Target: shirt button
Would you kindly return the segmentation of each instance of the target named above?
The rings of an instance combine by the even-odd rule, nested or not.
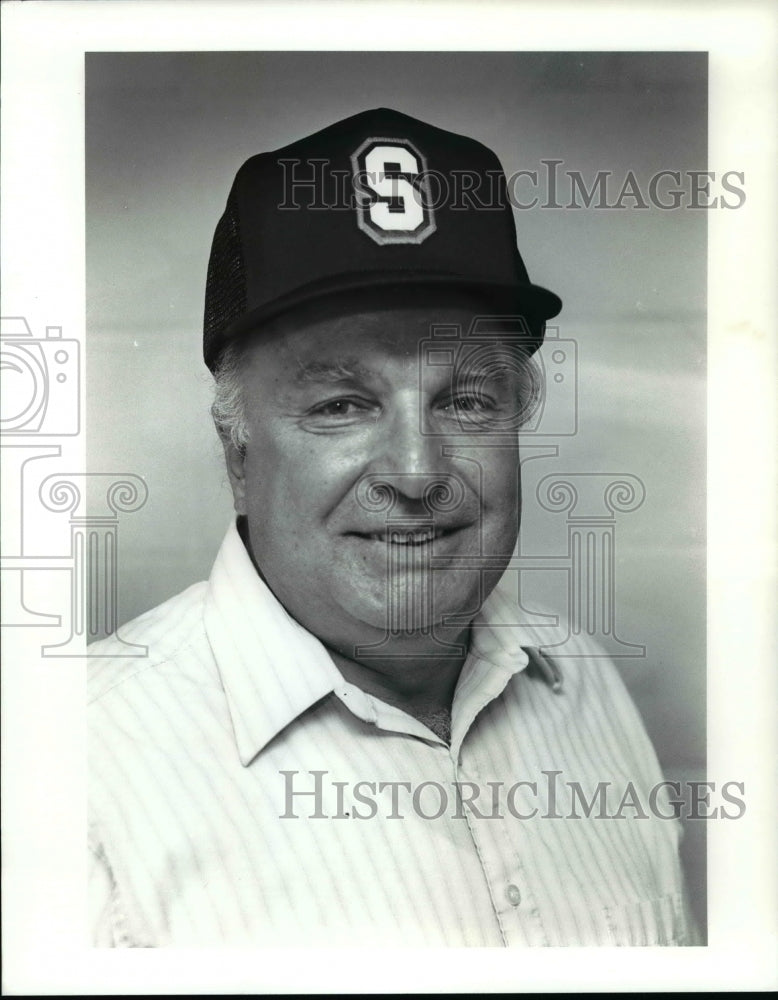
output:
[[[517,886],[511,883],[507,888],[507,896],[508,900],[512,906],[518,906],[521,901],[521,894]]]

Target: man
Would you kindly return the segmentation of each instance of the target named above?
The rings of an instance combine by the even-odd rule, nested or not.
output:
[[[94,648],[90,684],[90,828],[95,944],[116,946],[214,945],[643,945],[691,943],[677,852],[677,828],[661,792],[656,756],[613,665],[583,642],[563,672],[517,624],[518,607],[503,576],[516,544],[521,510],[518,431],[538,392],[532,356],[562,302],[526,276],[499,161],[481,144],[384,108],[348,118],[283,149],[253,157],[239,171],[214,237],[206,290],[204,357],[216,380],[214,416],[224,447],[236,513],[207,583],[198,584],[123,628],[124,639],[148,646],[147,659],[125,659],[111,637]]]

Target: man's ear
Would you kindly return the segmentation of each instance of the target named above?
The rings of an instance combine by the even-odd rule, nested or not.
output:
[[[217,430],[224,450],[226,466],[234,501],[234,508],[237,514],[246,514],[245,463],[245,455],[244,451],[236,447],[227,431],[217,426]]]

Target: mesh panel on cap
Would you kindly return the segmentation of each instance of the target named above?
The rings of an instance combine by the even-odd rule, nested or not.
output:
[[[204,337],[205,355],[211,368],[216,359],[210,357],[220,343],[222,333],[230,323],[242,316],[246,310],[246,274],[241,244],[237,209],[232,192],[224,212],[218,223],[214,234],[207,274],[204,323]]]

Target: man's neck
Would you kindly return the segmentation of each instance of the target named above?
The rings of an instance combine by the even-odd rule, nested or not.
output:
[[[467,653],[469,642],[469,626],[446,639],[448,646],[441,645],[439,650],[404,648],[400,643],[389,652],[375,657],[355,659],[336,649],[328,648],[329,653],[346,680],[368,693],[400,709],[430,725],[430,721],[449,718],[454,693]],[[433,730],[438,732],[438,726],[432,725]]]

